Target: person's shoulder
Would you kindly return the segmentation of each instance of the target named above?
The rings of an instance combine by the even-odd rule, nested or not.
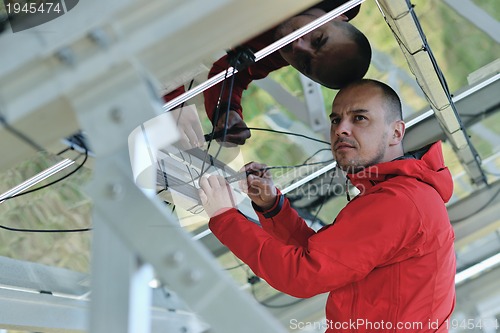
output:
[[[394,211],[405,210],[416,208],[414,199],[411,194],[411,180],[397,178],[407,178],[405,177],[394,177],[387,181],[382,182],[368,189],[359,188],[360,194],[345,207],[349,207],[354,211],[363,211],[367,208],[376,212],[380,215],[394,214]]]

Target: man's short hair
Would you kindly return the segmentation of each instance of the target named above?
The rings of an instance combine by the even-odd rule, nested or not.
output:
[[[329,88],[340,89],[353,82],[360,80],[365,76],[371,62],[372,52],[370,44],[366,36],[359,30],[350,23],[341,21],[332,21],[331,23],[342,29],[342,30],[351,42],[350,47],[337,50],[334,55],[336,59],[335,68],[336,76],[328,78],[323,78],[321,83]]]
[[[386,122],[390,123],[396,120],[403,120],[402,111],[402,106],[401,101],[397,93],[388,85],[380,81],[375,80],[371,79],[362,79],[349,85],[350,86],[372,85],[380,89],[386,105]]]

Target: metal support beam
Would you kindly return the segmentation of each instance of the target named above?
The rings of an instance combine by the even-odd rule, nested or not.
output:
[[[88,327],[90,302],[85,299],[68,298],[45,294],[0,288],[0,329],[17,330],[50,333],[64,333],[89,332]],[[195,315],[184,311],[178,312],[163,308],[151,308],[152,323],[151,332],[156,333],[177,333],[182,332],[197,333],[206,332],[207,326],[201,322]],[[110,324],[119,325],[118,321],[112,321],[110,316],[107,320]],[[118,305],[115,300],[114,306]]]
[[[424,34],[411,4],[408,0],[391,1],[387,0],[377,0],[380,9],[393,33],[400,42],[402,51],[407,60],[410,67],[426,96],[434,112],[435,116],[468,174],[473,184],[478,186],[486,184],[486,177],[481,168],[479,157],[466,132],[446,85],[445,80],[428,45]]]
[[[80,85],[119,63],[130,62],[154,75],[158,95],[163,89],[160,83],[172,80],[193,64],[252,37],[290,16],[314,4],[318,0],[293,0],[263,1],[224,0],[152,1],[111,0],[104,3],[92,0],[80,1],[74,9],[64,15],[41,26],[13,34],[8,32],[0,33],[0,45],[9,45],[0,49],[2,64],[0,71],[0,111],[9,124],[28,134],[44,147],[75,133],[80,128],[65,94],[71,91],[81,89]],[[33,155],[33,149],[10,134],[1,125],[0,130],[0,148],[3,154],[0,164],[0,170],[5,170]]]
[[[238,328],[239,332],[269,331],[285,332],[270,315],[262,309],[247,295],[241,293],[230,278],[218,268],[216,261],[182,229],[166,207],[157,200],[149,198],[134,184],[128,151],[127,138],[130,132],[141,123],[141,119],[161,112],[161,104],[155,104],[154,96],[146,89],[148,86],[132,67],[123,66],[104,73],[79,93],[71,96],[71,101],[81,120],[82,127],[87,133],[96,154],[94,178],[88,190],[94,201],[97,223],[105,223],[138,258],[153,265],[158,279],[176,291],[192,310],[208,322],[215,332],[228,332]],[[100,328],[92,333],[107,332],[123,332],[121,328],[109,327],[106,331]],[[170,143],[176,140],[174,128],[166,128],[164,133],[169,133]],[[98,274],[103,285],[120,282],[106,280],[104,274]],[[125,275],[120,279],[129,279]]]
[[[471,195],[466,198],[459,201],[448,207],[449,216],[454,228],[456,236],[456,242],[460,243],[467,239],[469,243],[472,237],[478,232],[487,227],[493,223],[498,221],[498,215],[500,204],[500,180],[485,188],[475,191],[474,195]],[[485,206],[486,202],[489,205]]]
[[[142,264],[138,257],[113,231],[100,215],[98,209],[94,214],[93,222],[94,228],[92,265],[92,283],[91,287],[92,293],[90,319],[90,332],[106,332],[149,333],[151,329],[150,307],[151,303],[151,289],[148,284],[153,278],[152,269],[146,265]]]
[[[329,139],[330,122],[327,117],[326,111],[323,99],[323,95],[320,86],[320,84],[301,74],[299,76],[301,81],[304,93],[304,97],[307,108],[307,120],[306,124],[310,126],[313,131],[317,132],[322,133],[324,137]]]
[[[0,289],[0,327],[5,329],[22,330],[37,332],[40,331],[50,333],[65,333],[84,332],[87,325],[85,313],[87,301],[57,297],[52,295],[32,293],[12,290]]]
[[[460,91],[456,92],[453,98],[456,108],[465,128],[468,128],[478,121],[491,114],[500,110],[500,95],[496,92],[500,91],[500,74],[495,75],[476,84],[465,88]],[[407,130],[405,134],[404,144],[405,150],[410,151],[424,146],[432,142],[446,139],[446,135],[434,116],[434,111],[430,109],[417,114],[407,120]]]
[[[500,34],[497,32],[500,31],[500,23],[493,17],[480,7],[470,0],[443,0],[460,15],[466,19],[472,24],[487,34],[495,41],[500,44]]]

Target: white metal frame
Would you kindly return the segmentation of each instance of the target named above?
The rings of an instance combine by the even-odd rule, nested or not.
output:
[[[215,332],[285,332],[284,328],[250,297],[240,292],[232,280],[219,269],[216,262],[199,243],[194,242],[162,204],[139,189],[133,181],[128,154],[127,139],[130,132],[140,124],[164,111],[158,99],[158,82],[169,78],[205,57],[239,42],[265,29],[317,1],[284,0],[271,2],[260,0],[249,2],[241,0],[137,1],[126,0],[100,1],[83,1],[74,9],[57,20],[49,22],[40,30],[0,36],[0,54],[4,64],[0,69],[0,94],[4,115],[9,123],[37,128],[36,122],[42,118],[52,127],[41,129],[41,145],[68,135],[81,127],[87,134],[96,156],[94,178],[88,189],[94,202],[94,222],[92,302],[88,327],[92,333],[154,332],[154,314],[150,310],[151,296],[147,284],[154,274],[178,293],[194,313],[199,314]],[[61,322],[59,318],[36,318],[42,304],[48,304],[47,311],[56,311],[52,296],[1,290],[0,327],[31,329],[45,328],[45,331],[62,332],[81,331],[85,317],[80,310],[83,302],[69,301],[64,306],[77,312],[72,323]],[[422,46],[413,24],[404,14],[408,12],[405,1],[383,0],[389,18],[397,26],[411,50]],[[433,82],[426,82],[427,92],[438,106],[436,114],[460,149],[467,148],[454,114],[444,106],[449,103]],[[421,73],[431,73],[427,60],[418,56],[413,60],[418,64],[426,64]],[[29,309],[32,316],[15,316],[9,309],[21,314]],[[19,159],[26,155],[18,151],[11,159]],[[175,131],[173,125],[169,137],[173,141]],[[351,1],[349,6],[362,2]],[[2,128],[0,142],[5,134]]]
[[[163,1],[83,1],[70,12],[55,20],[45,24],[42,30],[0,36],[0,43],[10,47],[0,49],[1,56],[6,65],[0,71],[0,94],[3,104],[3,114],[10,124],[37,127],[34,123],[42,113],[50,128],[38,135],[42,145],[71,134],[81,127],[86,133],[96,157],[93,180],[88,190],[94,202],[94,223],[92,296],[89,327],[91,332],[151,332],[151,314],[147,305],[149,301],[147,280],[152,276],[147,264],[152,264],[156,277],[177,291],[193,311],[201,316],[215,332],[285,331],[269,313],[258,306],[255,300],[239,290],[232,279],[219,269],[215,260],[183,230],[161,203],[149,197],[136,186],[132,178],[127,143],[128,134],[138,125],[162,112],[158,94],[161,89],[158,83],[174,76],[181,70],[220,50],[248,38],[314,3],[314,1],[285,0],[272,2],[264,1],[220,0],[207,2],[200,0],[167,2]],[[28,327],[29,318],[19,317],[14,318],[9,327]],[[165,131],[173,142],[176,137],[173,126]],[[19,160],[23,155],[18,152],[11,158]],[[54,320],[49,327],[58,325]]]

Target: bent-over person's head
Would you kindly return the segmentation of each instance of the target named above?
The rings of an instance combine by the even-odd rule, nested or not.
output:
[[[362,79],[366,73],[370,64],[371,56],[371,48],[368,40],[364,34],[348,22],[348,16],[341,15],[282,48],[279,52],[287,62],[306,76],[327,87],[335,89],[341,88],[352,82]],[[276,40],[283,37],[313,21],[326,13],[323,9],[313,8],[287,20],[276,29]]]

